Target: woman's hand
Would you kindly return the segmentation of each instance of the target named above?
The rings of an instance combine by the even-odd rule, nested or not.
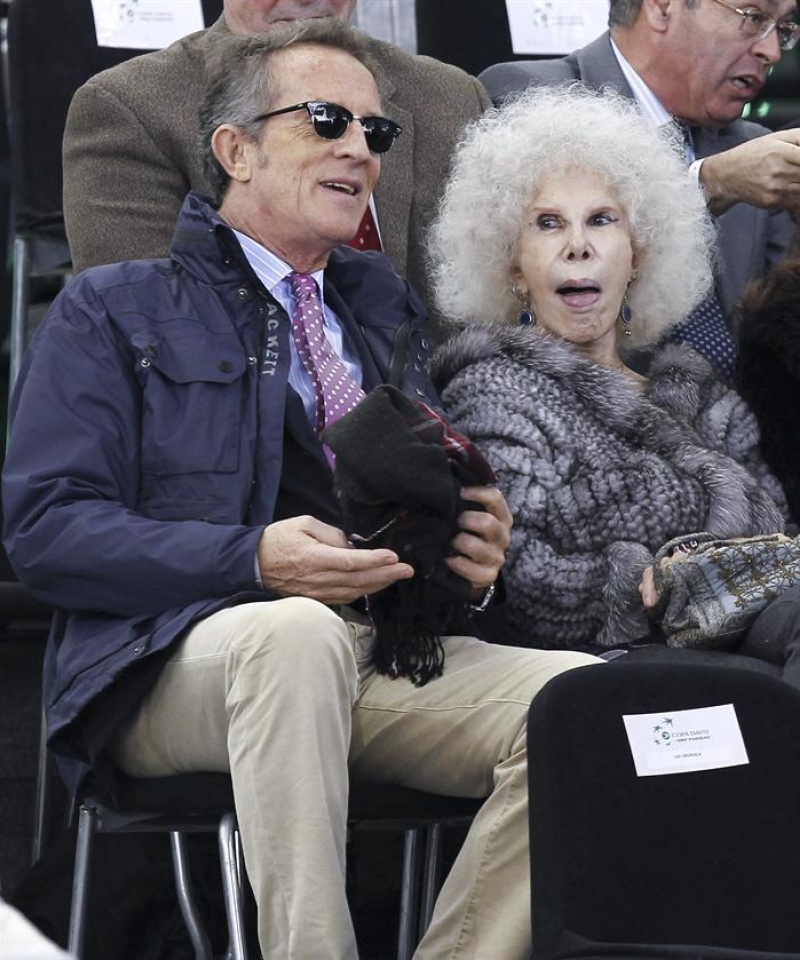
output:
[[[643,572],[641,580],[638,589],[642,599],[643,604],[646,610],[651,610],[658,604],[659,595],[655,585],[653,566],[649,565]]]
[[[459,555],[447,558],[445,562],[450,569],[470,582],[477,592],[485,591],[496,579],[505,561],[505,552],[509,545],[512,517],[502,493],[495,486],[464,487],[461,492],[461,499],[481,504],[486,510],[467,510],[461,513],[458,519],[460,531],[450,544]]]

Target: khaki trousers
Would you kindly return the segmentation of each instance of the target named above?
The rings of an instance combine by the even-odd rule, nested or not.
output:
[[[527,960],[531,948],[527,810],[526,719],[530,701],[547,681],[564,670],[597,661],[589,655],[494,646],[465,636],[445,638],[445,674],[419,689],[405,679],[391,680],[370,667],[372,634],[368,626],[346,620],[321,603],[303,598],[241,605],[219,612],[193,628],[181,642],[140,709],[112,744],[112,758],[126,774],[144,777],[199,770],[230,771],[246,866],[258,907],[259,940],[264,960],[357,960],[357,948],[345,894],[345,844],[349,776],[460,796],[489,797],[474,822],[438,899],[430,928],[414,956],[418,960]]]

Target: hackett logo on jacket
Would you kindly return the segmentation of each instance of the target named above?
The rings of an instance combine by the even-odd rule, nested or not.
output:
[[[279,320],[269,317],[266,323],[266,340],[262,356],[261,369],[261,374],[264,375],[274,376],[278,368],[278,364],[280,355],[279,350],[279,339],[276,332],[280,325]]]

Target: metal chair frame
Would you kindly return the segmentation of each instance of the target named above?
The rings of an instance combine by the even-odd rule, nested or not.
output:
[[[237,821],[232,809],[211,814],[193,814],[171,815],[157,812],[118,809],[87,797],[80,806],[68,943],[70,953],[81,959],[85,948],[93,840],[97,833],[169,833],[177,900],[197,960],[212,960],[211,948],[193,892],[185,834],[199,832],[217,834],[228,935],[227,960],[249,960],[244,929],[243,890],[243,866]],[[422,794],[398,789],[400,803],[405,795],[413,794],[431,802],[431,813],[415,810],[406,816],[401,809],[361,811],[349,821],[348,833],[404,830],[404,841],[400,912],[396,960],[410,960],[416,946],[429,926],[441,879],[444,831],[449,826],[469,824],[482,802]]]

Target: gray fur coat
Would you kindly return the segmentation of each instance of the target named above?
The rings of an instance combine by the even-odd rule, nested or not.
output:
[[[515,521],[505,569],[512,643],[534,647],[569,648],[594,642],[607,647],[646,635],[650,627],[637,589],[643,572],[660,546],[675,536],[706,530],[721,538],[782,531],[785,502],[779,485],[769,474],[757,454],[758,433],[754,417],[742,399],[718,380],[705,360],[685,346],[670,346],[655,356],[646,393],[640,393],[624,374],[589,362],[566,343],[532,328],[471,327],[442,345],[434,360],[433,375],[452,423],[475,440],[496,471]]]

